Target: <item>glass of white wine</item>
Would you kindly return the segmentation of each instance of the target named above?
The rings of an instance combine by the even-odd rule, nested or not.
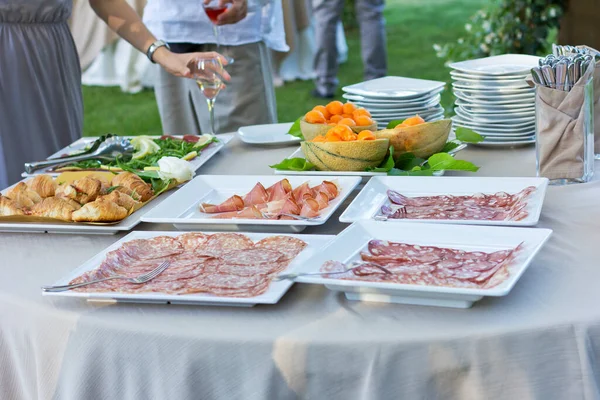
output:
[[[214,120],[214,106],[215,100],[220,91],[224,87],[222,75],[224,70],[221,62],[219,58],[207,58],[205,59],[198,59],[194,61],[190,67],[192,75],[206,99],[207,101],[210,119],[210,134],[215,135]]]

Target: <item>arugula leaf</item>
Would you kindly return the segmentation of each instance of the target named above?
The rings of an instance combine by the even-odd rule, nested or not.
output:
[[[446,153],[438,153],[431,156],[428,160],[429,168],[433,171],[447,170],[462,171],[469,171],[474,172],[478,171],[479,167],[468,161],[462,160],[456,160],[450,155]]]
[[[107,195],[108,194],[109,194],[113,192],[115,190],[122,187],[123,186],[112,186],[110,187],[106,190]]]
[[[386,127],[386,129],[393,129],[398,125],[399,125],[405,121],[405,119],[397,119],[399,120],[394,120],[390,121]]]
[[[390,146],[388,156],[382,162],[379,166],[380,167],[372,168],[367,168],[366,171],[369,172],[389,172],[395,166],[394,157],[393,159],[394,150],[393,146]]]
[[[472,130],[468,128],[462,127],[458,127],[455,132],[456,138],[460,141],[466,143],[478,143],[484,140],[484,137]]]
[[[298,118],[293,124],[290,129],[289,128],[288,134],[301,139],[301,140],[305,140],[301,130],[300,125],[301,118]]]
[[[388,175],[395,176],[433,176],[435,171],[434,171],[430,169],[420,169],[421,168],[419,167],[414,167],[419,169],[405,170],[403,170],[395,168],[388,172]]]
[[[440,152],[441,153],[448,153],[461,145],[461,143],[454,141],[450,141],[446,143]]]
[[[314,169],[315,165],[302,158],[292,158],[288,159],[285,159],[281,162],[277,164],[269,166],[271,168],[281,170],[304,171],[309,171]]]

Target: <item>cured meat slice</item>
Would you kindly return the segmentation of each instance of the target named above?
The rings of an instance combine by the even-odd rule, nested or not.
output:
[[[260,182],[255,185],[253,189],[244,196],[243,201],[245,206],[259,205],[267,202],[269,196],[266,189]]]
[[[285,199],[290,192],[292,192],[292,187],[288,179],[284,179],[277,182],[266,190],[269,196],[268,201],[280,200]]]
[[[296,257],[306,247],[307,243],[299,239],[293,237],[282,235],[275,236],[270,236],[259,241],[255,244],[255,248],[267,249],[276,251],[282,253],[287,260],[290,260]]]
[[[216,215],[210,218],[217,219],[264,219],[265,217],[261,211],[255,206],[251,206],[239,211],[235,211],[223,213]]]
[[[185,251],[192,251],[201,246],[205,244],[209,237],[209,236],[199,232],[189,233],[183,234],[178,236],[177,239],[182,245]]]
[[[284,203],[281,209],[278,213],[284,213],[298,215],[301,213],[301,209],[297,203],[293,198],[289,197],[288,197]]]
[[[241,265],[253,265],[266,263],[267,264],[275,263],[286,258],[282,253],[276,250],[257,247],[254,248],[231,251],[225,254],[221,255],[220,259],[224,264]]]
[[[233,195],[222,203],[217,205],[206,203],[202,203],[199,208],[201,212],[208,213],[219,213],[224,212],[239,211],[244,208],[244,201],[241,197],[237,195]]]
[[[219,257],[231,251],[247,249],[254,247],[253,241],[243,234],[233,233],[218,233],[210,236],[203,248],[197,250],[196,253],[212,256]]]
[[[250,265],[250,264],[245,265],[233,264],[225,264],[221,263],[215,268],[218,273],[244,276],[265,276],[277,273],[285,269],[288,264],[288,260],[271,263],[266,263]]]
[[[316,186],[311,189],[314,198],[315,197],[317,196],[319,192],[322,192],[327,195],[330,201],[337,197],[338,193],[339,193],[337,185],[335,183],[328,181],[323,181],[321,184]]]
[[[140,260],[149,260],[179,254],[184,251],[183,245],[175,238],[168,236],[159,236],[149,239],[138,239],[127,242],[122,245],[121,250],[125,252],[129,257]]]
[[[318,203],[319,205],[319,209],[321,210],[325,208],[329,205],[329,197],[324,192],[320,192],[316,195],[315,199]]]
[[[207,274],[202,277],[203,286],[210,288],[224,289],[231,290],[250,289],[264,282],[265,278],[261,276],[244,276],[220,274]]]
[[[305,194],[310,194],[312,195],[310,187],[308,182],[305,182],[293,190],[293,198],[298,202],[300,202]]]
[[[302,207],[300,211],[300,216],[306,217],[310,218],[319,216],[319,209],[320,211],[319,203],[313,198],[307,198],[303,199]]]

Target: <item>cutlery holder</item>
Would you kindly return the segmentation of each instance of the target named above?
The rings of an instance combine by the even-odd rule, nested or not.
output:
[[[594,143],[594,147],[595,159],[600,159],[600,61],[596,62],[593,74],[594,84],[593,83],[594,89],[593,104],[594,110],[594,121],[596,121],[594,129],[595,137]],[[586,49],[594,53],[600,53],[599,51],[595,49],[588,46],[578,46],[576,47]]]
[[[536,84],[536,164],[538,176],[548,178],[551,184],[562,184],[588,182],[592,177],[594,172],[594,82],[593,75],[595,68],[595,64],[590,64],[584,74],[569,91],[551,88]]]

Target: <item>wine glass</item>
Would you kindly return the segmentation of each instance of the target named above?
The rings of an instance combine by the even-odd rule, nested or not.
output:
[[[210,120],[210,134],[215,135],[214,122],[214,106],[215,100],[221,89],[224,87],[222,75],[223,69],[221,62],[219,58],[203,58],[193,60],[189,66],[192,76],[196,81],[207,101]]]
[[[217,49],[217,53],[223,54],[220,49],[220,40],[219,38],[220,28],[217,24],[218,20],[218,16],[225,12],[228,7],[220,5],[220,0],[212,0],[207,4],[203,4],[204,10],[213,25],[213,31],[215,36]],[[226,55],[223,56],[226,58],[228,64],[232,64],[234,61],[234,59]]]

